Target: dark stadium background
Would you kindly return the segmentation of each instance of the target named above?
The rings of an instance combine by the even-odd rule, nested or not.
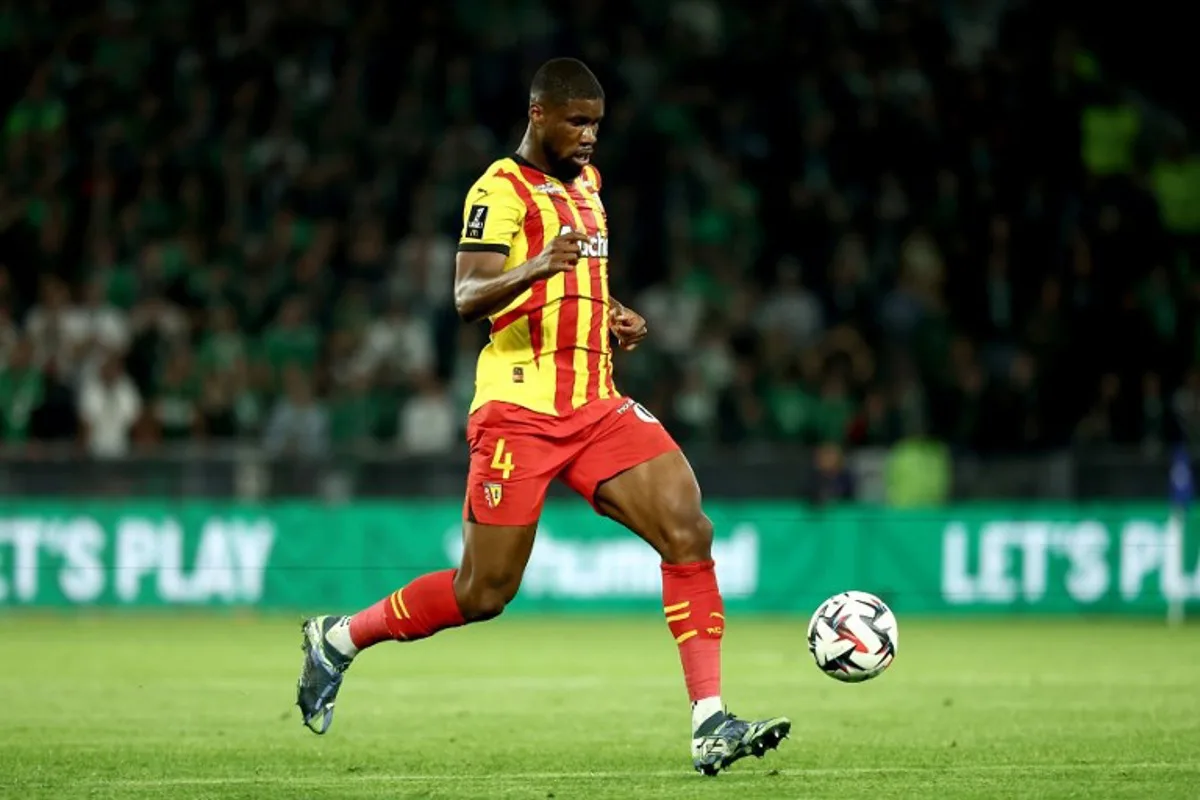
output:
[[[1016,2],[768,3],[482,2],[427,4],[294,2],[0,3],[0,105],[5,111],[0,199],[0,417],[5,462],[0,490],[13,495],[58,493],[455,495],[461,487],[464,411],[481,330],[460,327],[447,300],[462,191],[485,164],[517,143],[531,69],[552,54],[577,54],[595,67],[610,95],[599,155],[613,235],[614,294],[650,317],[654,341],[619,365],[620,386],[656,412],[692,453],[709,493],[878,499],[907,489],[882,483],[890,453],[916,448],[951,472],[950,497],[1160,497],[1171,443],[1200,431],[1196,190],[1178,197],[1167,220],[1158,175],[1194,169],[1194,107],[1177,58],[1190,36],[1167,12],[1127,26],[1126,5]],[[115,458],[94,469],[78,399],[111,353],[142,401],[139,415],[115,433]],[[312,413],[289,414],[290,402],[312,394]]]

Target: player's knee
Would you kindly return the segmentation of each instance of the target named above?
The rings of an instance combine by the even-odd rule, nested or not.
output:
[[[711,548],[714,530],[712,523],[707,516],[697,509],[691,513],[680,515],[676,521],[668,527],[663,536],[664,547],[663,558],[667,563],[682,564],[709,560],[711,556]]]
[[[460,611],[467,622],[480,622],[498,617],[516,594],[516,587],[509,582],[498,582],[474,580],[467,579],[460,585],[456,584],[456,596]]]
[[[496,618],[503,612],[509,601],[501,592],[490,590],[484,590],[470,596],[470,601],[465,608],[461,609],[465,620],[472,622],[478,622]]]

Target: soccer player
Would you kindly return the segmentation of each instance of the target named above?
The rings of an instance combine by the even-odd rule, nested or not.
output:
[[[577,59],[554,59],[542,65],[531,82],[527,130],[515,154],[494,162],[468,191],[456,261],[455,303],[464,321],[491,320],[490,341],[480,354],[468,429],[470,464],[463,513],[464,552],[460,566],[424,575],[353,616],[319,616],[303,623],[305,660],[298,684],[298,702],[305,724],[319,735],[328,729],[345,671],[361,651],[383,641],[415,641],[445,629],[495,618],[517,594],[550,481],[559,478],[595,507],[642,538],[662,556],[663,614],[678,647],[692,708],[692,757],[695,768],[711,776],[747,755],[761,756],[787,736],[792,723],[782,716],[749,723],[726,712],[721,701],[720,646],[726,619],[711,557],[712,525],[702,511],[700,491],[690,465],[666,430],[643,406],[617,392],[613,380],[613,342],[630,351],[648,334],[644,319],[609,296],[607,269],[609,246],[600,172],[590,163],[604,111],[604,93],[594,74]]]

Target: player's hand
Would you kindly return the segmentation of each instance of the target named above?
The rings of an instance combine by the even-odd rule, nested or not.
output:
[[[646,321],[642,316],[613,300],[609,313],[609,328],[616,337],[622,349],[629,351],[634,350],[646,336],[648,332]]]
[[[544,250],[531,261],[531,271],[536,279],[543,279],[574,269],[580,259],[582,245],[588,241],[588,237],[581,232],[569,231],[554,238]]]

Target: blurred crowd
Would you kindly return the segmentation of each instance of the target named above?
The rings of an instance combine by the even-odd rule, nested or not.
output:
[[[460,448],[483,327],[460,325],[451,306],[453,266],[463,193],[490,160],[513,150],[523,129],[528,78],[544,58],[572,53],[592,65],[609,94],[598,154],[610,220],[614,295],[649,318],[653,341],[618,360],[618,387],[647,404],[686,445],[782,441],[849,448],[931,437],[968,452],[1019,452],[1093,443],[1149,444],[1200,433],[1200,161],[1184,134],[1138,100],[1040,3],[997,0],[768,0],[753,7],[707,0],[340,2],[333,0],[166,0],[151,4],[0,0],[0,162],[0,437],[12,445],[68,439],[108,457],[164,442],[234,439],[260,443],[274,454],[319,455],[337,446],[371,444],[424,454]]]

